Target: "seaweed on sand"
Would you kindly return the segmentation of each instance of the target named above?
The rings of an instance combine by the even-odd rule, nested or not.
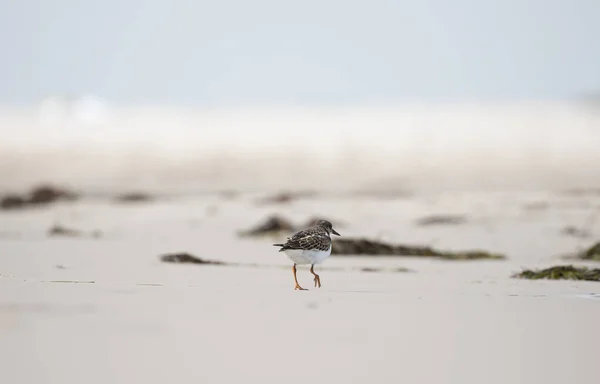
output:
[[[432,257],[449,260],[501,259],[505,259],[504,255],[492,253],[480,250],[454,251],[442,251],[423,246],[411,246],[407,245],[393,244],[361,238],[340,238],[333,241],[332,255],[363,255],[386,256],[409,256]]]
[[[561,280],[577,280],[596,281],[600,281],[600,269],[589,269],[585,267],[575,267],[571,265],[566,265],[562,266],[556,266],[540,270],[525,270],[512,276],[518,278],[537,280],[538,279]]]
[[[24,198],[20,196],[14,195],[8,195],[0,199],[0,208],[5,210],[22,208],[27,204],[27,200]]]
[[[600,242],[597,243],[581,253],[580,252],[579,258],[583,260],[600,261]]]
[[[0,209],[14,209],[25,208],[29,206],[36,206],[45,205],[59,201],[71,201],[77,199],[78,195],[63,188],[56,187],[49,185],[40,185],[33,188],[28,194],[22,195],[8,195],[0,200]]]
[[[294,230],[294,226],[287,220],[279,216],[273,215],[266,218],[265,221],[250,229],[238,232],[240,236],[255,236],[272,235],[276,235],[282,232],[291,232]]]
[[[169,263],[189,263],[194,264],[215,265],[226,265],[226,263],[221,261],[211,260],[202,259],[187,253],[176,253],[172,254],[166,254],[159,257],[162,262]]]
[[[339,226],[341,225],[327,218],[319,217],[310,217],[304,224],[298,225],[294,225],[289,221],[277,215],[272,215],[267,217],[264,221],[247,230],[238,231],[238,236],[247,237],[272,236],[279,236],[287,234],[292,234],[293,232],[305,229],[313,225],[320,220],[327,220],[334,223],[334,226]]]

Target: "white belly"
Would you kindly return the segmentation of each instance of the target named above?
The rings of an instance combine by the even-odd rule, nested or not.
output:
[[[295,250],[289,249],[284,251],[288,258],[297,264],[319,264],[325,260],[331,253],[331,245],[327,251],[309,250],[311,251],[303,250]]]

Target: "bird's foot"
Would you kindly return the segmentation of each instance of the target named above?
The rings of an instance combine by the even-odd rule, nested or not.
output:
[[[296,290],[308,290],[304,288],[303,288],[298,284],[296,282],[295,289]]]
[[[321,285],[320,278],[318,275],[315,275],[314,280],[313,279],[315,286],[315,287],[319,287],[320,289]]]

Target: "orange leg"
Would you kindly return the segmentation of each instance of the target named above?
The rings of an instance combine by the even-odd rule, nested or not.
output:
[[[320,289],[321,285],[320,278],[314,271],[314,263],[311,267],[310,272],[314,275],[314,279],[315,287],[317,287],[317,285]]]
[[[292,268],[294,277],[295,285],[295,290],[306,290],[299,285],[296,274],[296,264],[294,264]]]

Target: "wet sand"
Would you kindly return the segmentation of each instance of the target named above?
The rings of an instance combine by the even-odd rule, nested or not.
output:
[[[0,352],[2,376],[10,382],[89,383],[239,382],[286,383],[326,382],[487,383],[596,383],[600,372],[595,352],[600,341],[600,283],[573,281],[532,281],[510,278],[522,269],[572,263],[562,257],[600,239],[600,196],[594,194],[572,195],[552,191],[532,193],[444,193],[393,199],[350,196],[317,196],[280,205],[256,203],[258,196],[244,194],[227,199],[217,195],[182,197],[135,204],[119,204],[98,198],[56,204],[37,209],[0,212]],[[317,214],[344,223],[337,230],[344,236],[366,236],[389,241],[454,249],[477,248],[506,254],[507,260],[457,261],[401,257],[362,257],[332,256],[318,269],[324,287],[314,290],[308,268],[299,268],[299,280],[308,292],[294,291],[290,262],[272,246],[269,238],[239,238],[236,232],[251,227],[273,212],[299,223]],[[161,264],[160,254],[186,251],[200,257],[256,267]],[[435,214],[465,215],[468,221],[453,225],[419,226],[418,219]],[[87,233],[100,229],[102,237],[48,236],[47,232],[55,223]],[[592,236],[586,239],[560,234],[564,226],[585,226]],[[411,272],[360,272],[362,267],[408,268]]]

